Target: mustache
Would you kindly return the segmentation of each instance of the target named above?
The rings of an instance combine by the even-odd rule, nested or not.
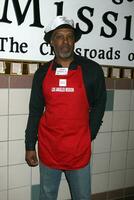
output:
[[[60,47],[62,48],[70,48],[70,45],[66,44],[65,44]]]

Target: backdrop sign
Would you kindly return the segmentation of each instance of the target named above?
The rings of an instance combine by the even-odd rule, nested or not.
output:
[[[1,0],[0,5],[0,59],[31,61],[46,61],[52,59],[53,55],[51,47],[44,40],[44,30],[47,24],[57,15],[64,15],[73,18],[77,26],[82,32],[82,37],[80,41],[76,43],[75,52],[79,55],[85,56],[98,62],[104,65],[110,65],[129,66],[134,67],[134,0],[103,0],[101,3],[100,0],[79,0],[75,1],[69,0],[64,1],[54,0],[46,1],[48,0]]]

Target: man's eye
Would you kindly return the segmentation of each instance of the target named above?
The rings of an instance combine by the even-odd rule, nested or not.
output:
[[[74,35],[69,35],[65,36],[61,35],[56,35],[55,38],[57,40],[64,40],[65,39],[70,40],[74,40]]]
[[[74,39],[74,35],[69,35],[68,38],[72,40]]]
[[[58,39],[62,39],[64,37],[62,35],[58,35],[54,38]]]

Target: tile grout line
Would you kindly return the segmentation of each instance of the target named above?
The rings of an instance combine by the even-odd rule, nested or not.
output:
[[[10,98],[9,99],[10,93],[10,75],[8,78],[8,129],[7,127],[8,131],[7,129],[8,133],[7,143],[8,141],[7,150],[7,200],[9,200],[9,106],[10,102],[9,104]]]
[[[111,163],[111,147],[112,147],[112,129],[113,129],[113,110],[112,110],[112,126],[111,126],[111,133],[110,134],[111,134],[111,136],[110,136],[109,169],[108,169],[108,188],[107,187],[106,200],[108,200],[110,198],[108,197],[109,188],[110,188],[110,163]],[[114,92],[113,92],[113,108],[114,108]],[[114,91],[114,90],[113,90]]]
[[[129,148],[128,147],[130,132],[130,122],[131,118],[130,120],[131,116],[131,108],[132,94],[132,89],[131,91],[130,94],[131,92],[130,99],[129,112],[129,120],[128,133],[127,143],[126,156],[125,168],[126,170],[125,171],[125,175],[124,186],[125,184],[124,191],[124,199],[126,196],[126,191],[125,187],[126,189],[127,179],[127,171],[128,167],[127,164],[128,154]],[[131,89],[132,87],[132,81],[131,83]]]

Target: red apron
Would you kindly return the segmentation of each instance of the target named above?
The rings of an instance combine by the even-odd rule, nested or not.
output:
[[[43,94],[45,97],[45,102],[46,106],[45,111],[41,118],[39,125],[38,140],[38,145],[39,157],[42,162],[46,165],[53,168],[67,170],[77,169],[81,168],[85,166],[89,163],[91,152],[91,142],[89,122],[89,112],[90,106],[88,102],[83,82],[82,73],[79,65],[75,70],[68,70],[68,73],[65,75],[55,75],[56,71],[52,69],[52,63],[49,68],[45,78],[43,82]]]

